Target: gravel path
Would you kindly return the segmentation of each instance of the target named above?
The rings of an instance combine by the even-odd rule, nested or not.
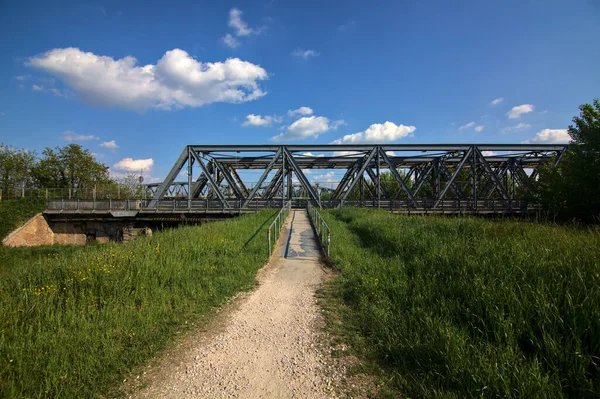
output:
[[[197,334],[183,349],[167,355],[178,359],[163,359],[143,380],[149,379],[148,386],[134,395],[139,398],[226,398],[230,397],[253,398],[314,398],[335,397],[332,386],[336,377],[328,358],[319,345],[319,328],[322,318],[314,295],[325,276],[320,259],[319,250],[306,211],[299,210],[291,212],[286,224],[287,229],[291,228],[291,234],[283,234],[276,252],[271,261],[258,275],[259,287],[236,304],[225,316],[218,331],[209,331]]]

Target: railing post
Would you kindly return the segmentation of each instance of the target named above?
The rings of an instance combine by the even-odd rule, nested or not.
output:
[[[77,208],[75,209],[79,210],[80,208],[80,201],[81,200],[77,199]]]
[[[329,257],[330,253],[330,249],[331,235],[329,227],[327,230],[327,257]]]
[[[268,228],[267,234],[268,242],[268,254],[270,258],[271,250],[271,228]]]

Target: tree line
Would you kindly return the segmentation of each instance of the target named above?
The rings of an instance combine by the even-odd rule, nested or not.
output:
[[[18,192],[25,187],[29,189],[40,188],[79,190],[101,190],[105,192],[116,192],[121,191],[124,197],[139,194],[140,186],[137,180],[137,175],[130,174],[118,179],[112,179],[109,174],[109,167],[103,163],[96,160],[94,154],[80,145],[72,143],[62,147],[46,148],[39,157],[36,152],[25,149],[16,149],[0,143],[0,187],[5,197],[12,192]]]

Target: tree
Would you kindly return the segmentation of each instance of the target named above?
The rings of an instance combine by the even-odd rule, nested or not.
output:
[[[92,188],[99,184],[109,184],[109,178],[108,167],[104,164],[96,161],[92,153],[86,149],[84,150],[79,144],[70,144],[63,147],[56,147],[55,149],[47,148],[42,152],[43,156],[39,161],[32,169],[32,175],[34,179],[40,187],[61,188]]]
[[[5,191],[8,191],[12,189],[19,189],[26,185],[30,185],[32,181],[31,176],[31,171],[34,165],[36,157],[35,153],[24,149],[16,150],[6,145],[0,144],[0,188]]]
[[[555,218],[576,218],[586,222],[600,222],[600,99],[595,99],[592,104],[584,104],[579,107],[581,112],[579,117],[573,117],[573,125],[569,125],[568,132],[572,139],[569,148],[563,155],[562,159],[556,165],[552,164],[546,165],[540,169],[540,176],[535,187],[535,193],[544,209]]]
[[[116,179],[116,181],[120,187],[120,196],[124,198],[141,198],[144,194],[144,189],[142,185],[139,181],[139,175],[132,173],[128,173],[124,176]]]

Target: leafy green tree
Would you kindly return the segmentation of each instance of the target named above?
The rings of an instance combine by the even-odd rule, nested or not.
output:
[[[572,139],[569,147],[557,165],[551,164],[547,165],[541,169],[535,192],[541,204],[548,213],[556,218],[568,219],[575,218],[588,222],[600,222],[600,99],[595,99],[592,104],[584,104],[579,107],[581,112],[579,117],[573,117],[573,125],[569,126],[568,132]]]
[[[31,171],[34,165],[36,158],[36,153],[23,149],[14,149],[6,145],[0,144],[0,188],[6,192],[15,189],[30,185],[32,181],[31,176]]]
[[[65,188],[90,188],[94,187],[98,184],[110,184],[108,168],[105,164],[96,161],[92,153],[88,150],[83,148],[77,144],[70,144],[63,147],[56,147],[55,149],[47,148],[42,152],[43,156],[36,165],[32,168],[32,176],[40,187]]]

